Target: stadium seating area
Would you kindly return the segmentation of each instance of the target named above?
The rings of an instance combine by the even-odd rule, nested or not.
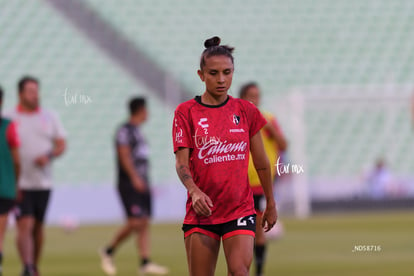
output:
[[[286,88],[312,84],[354,84],[383,83],[388,81],[407,82],[413,79],[413,66],[414,56],[411,50],[413,41],[410,35],[413,27],[412,12],[414,5],[411,1],[398,0],[394,1],[360,1],[356,0],[331,2],[326,0],[310,1],[274,1],[270,0],[250,3],[234,0],[224,2],[217,0],[207,2],[186,0],[167,2],[161,0],[153,1],[123,1],[121,5],[115,1],[88,0],[89,4],[105,18],[123,32],[160,64],[181,79],[192,88],[201,87],[194,73],[204,38],[217,34],[221,36],[224,42],[236,46],[237,85],[248,79],[259,79],[267,93],[286,93]]]
[[[141,94],[150,96],[146,88],[135,83],[120,68],[114,64],[56,12],[44,3],[19,1],[3,1],[0,19],[0,25],[4,26],[0,43],[1,60],[0,65],[1,84],[6,92],[6,109],[14,107],[16,100],[16,82],[24,74],[32,74],[39,77],[42,83],[42,104],[57,111],[61,117],[68,133],[68,151],[56,165],[55,175],[58,183],[74,185],[112,183],[114,179],[114,166],[113,143],[115,129],[127,116],[127,101],[132,95]],[[156,137],[156,141],[149,139],[155,157],[154,166],[169,167],[172,161],[170,142],[170,124],[172,120],[171,109],[167,109],[156,98],[150,97],[151,119],[146,131],[150,137]],[[158,170],[154,177],[157,182],[169,178],[174,171],[170,170]],[[90,97],[93,101],[86,104],[81,102],[81,95]],[[78,95],[77,102],[73,102],[72,96]]]
[[[84,2],[132,41],[156,63],[166,70],[195,95],[202,92],[203,86],[196,74],[204,40],[214,35],[222,36],[224,43],[236,46],[235,59],[236,72],[232,94],[237,96],[237,90],[244,81],[257,80],[262,87],[265,100],[264,107],[279,115],[293,147],[297,138],[291,137],[289,116],[274,108],[294,89],[306,94],[318,89],[319,95],[346,96],[364,95],[373,97],[378,92],[373,89],[358,88],[373,84],[378,86],[391,84],[404,85],[404,92],[397,89],[385,89],[380,93],[395,93],[409,100],[409,83],[414,80],[414,22],[413,18],[414,2],[401,0],[337,1],[320,0],[310,1],[237,1],[197,1],[187,0],[169,1],[157,0],[151,1],[139,0],[112,1],[88,0]],[[11,108],[15,102],[16,80],[26,73],[38,76],[42,82],[42,103],[59,112],[68,131],[69,151],[57,165],[56,175],[59,183],[77,185],[111,183],[114,177],[113,138],[115,128],[126,116],[126,102],[131,95],[142,94],[150,98],[151,120],[145,128],[152,150],[152,177],[156,186],[176,180],[170,134],[173,109],[154,96],[150,90],[134,81],[67,20],[45,2],[10,1],[0,0],[0,54],[0,82],[6,91],[6,107]],[[304,121],[306,126],[307,170],[312,176],[356,174],[367,164],[371,164],[379,154],[384,154],[395,171],[406,175],[414,170],[414,147],[408,102],[388,106],[395,111],[389,113],[375,105],[383,102],[372,101],[373,109],[369,104],[353,109],[351,103],[341,109],[339,100],[333,104],[331,114],[328,107],[318,108],[323,105],[307,105]],[[70,104],[65,100],[65,90],[67,94],[89,95],[93,102]],[[329,84],[337,87],[353,85],[354,89],[328,89]]]

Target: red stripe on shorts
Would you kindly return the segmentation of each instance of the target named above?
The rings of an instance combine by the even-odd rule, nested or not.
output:
[[[224,240],[231,237],[238,235],[249,235],[255,237],[255,232],[250,230],[236,230],[229,232],[224,235],[223,236],[223,240]]]
[[[184,233],[184,238],[186,238],[192,234],[195,233],[200,233],[208,236],[216,240],[220,241],[220,236],[214,233],[207,230],[201,228],[195,227]]]

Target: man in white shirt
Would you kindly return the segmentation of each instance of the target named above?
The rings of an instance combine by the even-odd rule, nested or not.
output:
[[[39,81],[35,78],[26,76],[21,79],[18,84],[18,88],[19,102],[18,106],[7,114],[17,125],[17,129],[21,142],[19,152],[21,163],[21,172],[18,184],[21,194],[21,200],[18,202],[16,210],[17,224],[17,245],[22,262],[24,267],[22,276],[39,276],[38,268],[43,242],[43,233],[44,219],[52,186],[51,167],[52,160],[62,154],[65,149],[65,131],[61,123],[56,114],[40,107],[39,102]]]

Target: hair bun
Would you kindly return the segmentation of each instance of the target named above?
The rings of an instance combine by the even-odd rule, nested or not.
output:
[[[220,39],[218,36],[215,36],[209,39],[205,40],[204,44],[205,48],[208,48],[220,45],[221,40]]]

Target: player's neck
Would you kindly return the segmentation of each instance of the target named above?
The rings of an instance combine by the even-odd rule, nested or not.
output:
[[[217,96],[211,95],[210,93],[206,92],[201,96],[201,101],[203,104],[212,105],[219,105],[223,103],[227,100],[228,96],[229,95],[225,94]]]
[[[17,107],[20,112],[27,113],[33,113],[38,111],[39,110],[39,106],[33,108],[33,107],[26,105],[22,104],[24,103],[19,103],[18,107]]]
[[[133,117],[135,116],[131,117],[130,118],[129,123],[133,125],[138,126],[142,124],[144,120],[140,117],[137,116]]]

